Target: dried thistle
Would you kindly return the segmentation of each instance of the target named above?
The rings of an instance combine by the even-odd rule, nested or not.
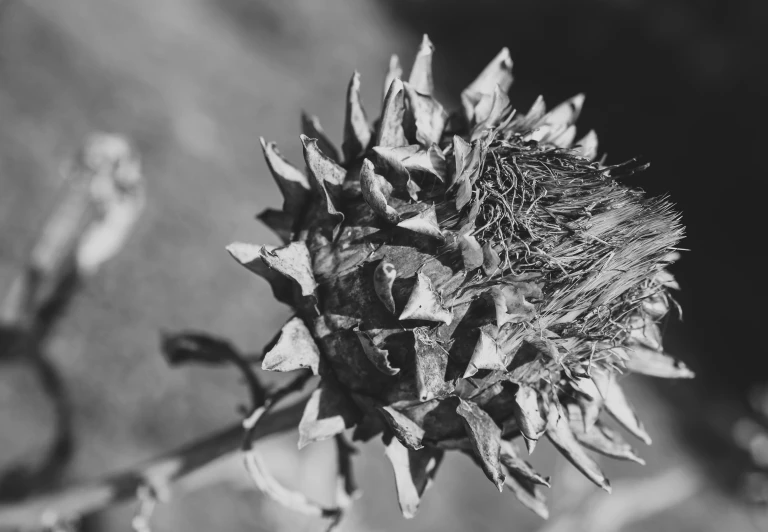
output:
[[[592,131],[576,142],[576,121],[584,103],[580,94],[547,111],[540,97],[525,114],[514,111],[506,95],[512,83],[512,62],[505,48],[461,95],[462,110],[451,114],[434,98],[431,65],[433,46],[425,37],[406,82],[396,56],[391,60],[382,114],[371,126],[361,105],[359,74],[349,83],[342,151],[333,147],[315,117],[304,117],[302,137],[307,173],[283,159],[275,145],[261,140],[268,166],[285,199],[282,211],[268,210],[259,217],[286,242],[282,248],[236,243],[227,248],[234,258],[269,282],[276,298],[297,311],[263,361],[263,369],[286,372],[306,368],[321,377],[299,424],[300,447],[352,429],[355,441],[383,436],[394,469],[400,505],[406,518],[414,515],[424,490],[432,483],[445,451],[453,448],[470,456],[500,491],[505,485],[527,506],[546,518],[547,510],[541,488],[549,483],[521,457],[513,442],[520,438],[531,453],[543,435],[592,482],[610,492],[610,483],[586,450],[643,463],[629,444],[601,420],[607,412],[629,433],[647,443],[651,440],[616,380],[625,371],[670,378],[692,377],[686,366],[663,352],[658,323],[668,312],[676,284],[665,268],[674,261],[683,230],[671,204],[620,184],[620,179],[646,167],[635,160],[609,166],[597,161],[597,137]]]

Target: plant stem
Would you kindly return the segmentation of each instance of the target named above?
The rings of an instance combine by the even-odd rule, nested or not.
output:
[[[239,423],[229,428],[123,472],[114,474],[98,480],[74,484],[52,492],[38,495],[14,504],[0,504],[0,530],[41,530],[57,523],[67,522],[125,501],[135,499],[139,489],[150,487],[162,500],[206,484],[201,481],[224,460],[241,450],[243,436],[243,426]],[[303,399],[281,410],[269,411],[262,417],[252,433],[253,440],[263,439],[268,436],[295,428],[300,421],[307,398]]]

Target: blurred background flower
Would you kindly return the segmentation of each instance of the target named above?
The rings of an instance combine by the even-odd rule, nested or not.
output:
[[[435,42],[435,80],[442,102],[459,104],[453,99],[502,46],[510,47],[517,77],[509,98],[525,110],[539,93],[552,103],[584,91],[588,98],[579,124],[601,132],[601,148],[614,163],[640,154],[652,162],[651,169],[632,180],[653,195],[668,193],[683,213],[689,251],[675,267],[685,320],[666,331],[666,348],[689,362],[697,373],[697,382],[661,383],[629,379],[655,444],[644,452],[648,466],[605,463],[607,474],[616,479],[613,499],[596,494],[577,476],[559,475],[551,499],[556,502],[549,530],[762,530],[767,517],[743,504],[742,487],[758,498],[765,485],[756,471],[765,460],[767,366],[760,340],[762,282],[747,275],[760,273],[761,201],[768,73],[765,57],[768,4],[759,0],[545,0],[537,2],[476,0],[283,0],[61,0],[54,2],[3,0],[0,11],[0,290],[8,290],[60,187],[60,166],[94,129],[131,136],[142,155],[147,197],[145,212],[120,255],[88,280],[48,339],[45,349],[70,389],[75,440],[74,457],[58,481],[93,477],[131,464],[231,422],[246,394],[229,370],[169,370],[158,353],[158,330],[202,327],[254,351],[270,339],[288,316],[288,309],[274,302],[266,284],[233,265],[223,247],[234,239],[278,244],[252,215],[281,201],[261,157],[257,136],[268,133],[291,160],[300,161],[298,110],[318,114],[327,132],[340,145],[344,88],[353,69],[361,70],[363,98],[370,114],[375,116],[389,54],[410,58],[424,32]],[[506,496],[499,496],[468,460],[450,456],[415,520],[401,522],[382,446],[372,445],[359,458],[359,481],[365,494],[344,526],[348,530],[537,530],[546,525]],[[154,529],[309,530],[318,526],[259,499],[246,482],[230,482],[157,508]],[[27,363],[6,359],[0,369],[0,467],[33,461],[46,447],[54,417]],[[282,480],[322,499],[330,491],[327,461],[316,459],[331,450],[316,445],[298,453],[293,433],[267,443],[264,453]],[[87,521],[95,529],[125,529],[135,508],[127,506]],[[546,472],[571,470],[544,447],[532,461]],[[237,463],[229,476],[245,480]],[[607,507],[624,516],[606,520]]]

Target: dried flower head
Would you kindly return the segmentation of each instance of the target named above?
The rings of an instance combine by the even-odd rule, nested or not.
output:
[[[394,469],[400,505],[405,517],[414,515],[424,490],[431,484],[445,451],[453,448],[470,456],[500,491],[505,485],[528,507],[546,517],[547,511],[540,487],[549,483],[522,458],[513,441],[522,440],[530,453],[544,436],[589,479],[609,492],[610,484],[586,449],[620,459],[642,462],[621,435],[602,422],[606,412],[631,434],[649,444],[651,440],[616,382],[618,374],[633,372],[668,378],[693,376],[683,364],[663,352],[657,323],[668,313],[675,281],[664,268],[676,259],[675,247],[684,234],[677,215],[665,199],[650,199],[619,181],[646,166],[634,160],[609,166],[597,161],[597,137],[592,131],[576,142],[576,125],[585,97],[579,94],[547,111],[540,97],[525,114],[512,109],[507,93],[512,83],[512,60],[505,48],[461,94],[462,110],[450,114],[434,97],[431,64],[433,46],[425,37],[406,82],[396,56],[390,62],[382,113],[372,126],[361,105],[359,75],[355,72],[347,90],[343,149],[334,148],[315,117],[304,117],[303,145],[306,173],[283,158],[274,144],[261,140],[268,166],[285,198],[282,211],[267,210],[259,217],[285,241],[281,248],[234,243],[228,249],[235,259],[270,282],[276,298],[297,311],[263,359],[263,369],[285,372],[307,367],[322,378],[300,422],[300,447],[353,428],[357,441],[383,436]]]

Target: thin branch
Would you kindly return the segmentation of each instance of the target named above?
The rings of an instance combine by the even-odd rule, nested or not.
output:
[[[215,470],[221,462],[240,452],[243,435],[243,428],[240,422],[233,426],[196,443],[186,446],[123,472],[111,475],[99,480],[72,485],[51,493],[40,495],[13,505],[0,505],[0,530],[42,530],[58,522],[66,522],[122,502],[135,500],[137,491],[144,486],[151,486],[166,498],[206,484],[202,479]],[[293,429],[297,426],[307,401],[306,397],[298,402],[281,410],[266,412],[250,435],[254,441],[277,433]]]

